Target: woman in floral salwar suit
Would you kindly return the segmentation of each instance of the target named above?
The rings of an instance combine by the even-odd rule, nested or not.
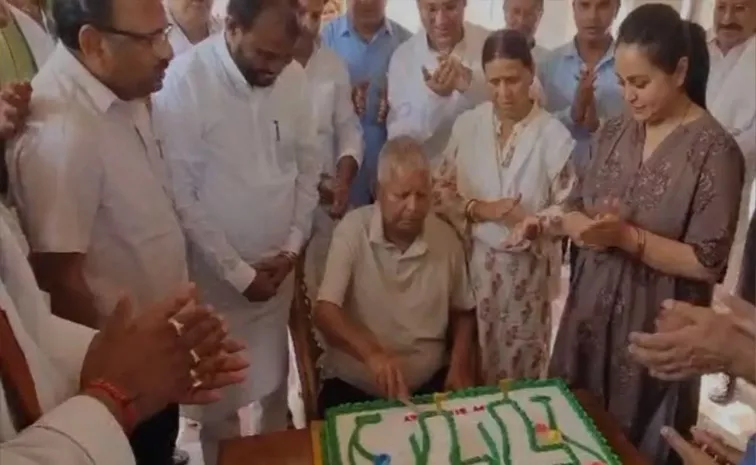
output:
[[[456,121],[449,145],[435,176],[434,191],[436,211],[454,225],[467,244],[469,267],[477,302],[478,329],[483,377],[486,384],[494,384],[504,378],[537,378],[544,375],[548,362],[551,327],[551,302],[558,294],[561,263],[561,250],[558,238],[545,236],[535,241],[513,239],[512,228],[525,218],[534,215],[544,221],[560,217],[561,206],[575,181],[569,159],[574,143],[567,129],[532,100],[528,91],[534,79],[533,62],[526,38],[514,30],[500,30],[492,33],[485,42],[482,59],[485,74],[491,90],[491,100],[461,115]],[[531,228],[538,228],[538,221],[529,223]]]

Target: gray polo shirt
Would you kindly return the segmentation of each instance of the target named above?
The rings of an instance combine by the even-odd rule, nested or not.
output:
[[[347,214],[335,229],[318,298],[337,305],[355,322],[369,329],[376,337],[380,344],[400,356],[404,376],[410,390],[415,390],[430,379],[446,363],[448,348],[447,332],[450,311],[471,311],[476,306],[468,277],[462,244],[450,226],[432,214],[426,219],[423,234],[403,253],[384,238],[380,211],[377,204],[359,208]],[[380,394],[371,375],[363,364],[348,354],[332,348],[326,348],[324,359],[324,374],[326,378],[337,377],[372,395]]]

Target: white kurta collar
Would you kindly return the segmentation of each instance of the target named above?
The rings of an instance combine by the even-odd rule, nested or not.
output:
[[[57,66],[63,76],[76,86],[83,90],[100,112],[105,113],[115,104],[122,101],[106,86],[101,82],[61,43],[59,43],[49,60],[52,66]]]

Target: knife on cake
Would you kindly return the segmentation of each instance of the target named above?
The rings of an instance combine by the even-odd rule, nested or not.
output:
[[[409,398],[399,398],[398,400],[408,409],[414,413],[417,414],[421,414],[420,410],[417,405],[412,402]]]

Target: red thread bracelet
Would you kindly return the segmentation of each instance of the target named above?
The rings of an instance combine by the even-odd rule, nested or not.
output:
[[[115,402],[121,410],[124,423],[124,429],[128,431],[132,431],[136,425],[137,417],[137,413],[134,404],[135,398],[127,395],[120,389],[111,383],[103,379],[96,379],[88,384],[83,391],[97,390],[103,392]]]

